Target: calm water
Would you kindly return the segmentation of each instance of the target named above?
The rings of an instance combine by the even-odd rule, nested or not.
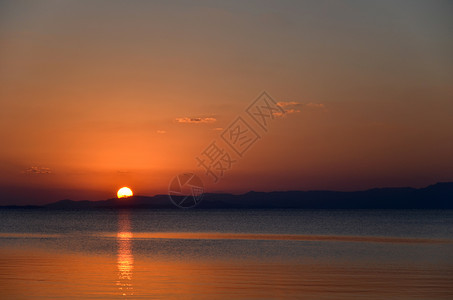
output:
[[[9,299],[79,298],[215,299],[453,299],[453,211],[358,211],[240,210],[130,210],[61,211],[39,210],[0,210],[0,298]]]

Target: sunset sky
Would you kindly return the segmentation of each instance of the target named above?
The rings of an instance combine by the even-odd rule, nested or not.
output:
[[[0,205],[40,204],[68,198],[75,200],[101,200],[114,197],[119,187],[128,186],[138,195],[165,194],[172,177],[183,172],[198,172],[209,192],[232,192],[323,189],[350,190],[389,186],[421,187],[441,181],[453,181],[453,1],[100,1],[31,1],[0,1]],[[198,165],[196,158],[214,140],[220,141],[222,132],[239,116],[247,116],[246,109],[264,90],[288,112],[283,116],[275,114],[268,131],[254,127],[261,138],[234,164],[216,184]]]

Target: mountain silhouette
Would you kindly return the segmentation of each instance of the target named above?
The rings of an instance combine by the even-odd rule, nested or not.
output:
[[[225,209],[229,208],[240,209],[339,209],[453,209],[453,182],[436,183],[424,188],[377,188],[368,190],[348,192],[332,191],[291,191],[257,192],[252,191],[244,194],[238,195],[223,193],[208,193],[204,195],[203,200],[197,208],[202,209]],[[149,208],[153,209],[170,208],[176,208],[169,199],[168,195],[158,195],[154,196],[134,196],[127,199],[111,199],[99,201],[80,201],[64,200],[39,207],[51,209],[77,209],[100,208]]]

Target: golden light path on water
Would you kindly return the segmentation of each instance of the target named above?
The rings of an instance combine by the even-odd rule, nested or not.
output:
[[[133,295],[133,289],[132,280],[134,264],[134,259],[132,251],[132,241],[133,235],[131,231],[130,218],[130,211],[120,211],[118,217],[117,250],[117,258],[118,278],[117,285],[122,295],[125,296]]]

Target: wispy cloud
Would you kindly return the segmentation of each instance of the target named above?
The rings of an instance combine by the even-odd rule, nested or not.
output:
[[[278,117],[282,116],[286,114],[293,114],[301,112],[301,108],[304,107],[312,109],[324,109],[326,108],[325,104],[319,103],[315,103],[311,102],[306,104],[294,101],[288,101],[284,102],[278,102],[277,105],[278,105],[283,109],[285,113],[277,112],[273,114]]]
[[[280,112],[275,112],[274,115],[278,117],[280,117],[284,115],[285,114],[290,114],[299,113],[300,111],[300,109],[299,109],[302,104],[298,102],[292,101],[288,101],[290,102],[278,102],[277,105],[281,107],[284,111],[284,113]]]
[[[50,168],[36,166],[32,166],[23,171],[22,173],[32,175],[41,175],[52,174],[52,172]]]
[[[283,108],[288,107],[302,106],[301,105],[301,103],[293,101],[288,101],[290,102],[279,102],[276,104]]]
[[[207,117],[201,118],[202,117],[196,118],[187,117],[184,117],[180,118],[176,118],[176,121],[179,123],[187,123],[194,124],[209,123],[213,123],[217,121],[216,118],[211,117]]]
[[[168,133],[164,130],[157,130],[156,133],[161,134],[165,134]]]

